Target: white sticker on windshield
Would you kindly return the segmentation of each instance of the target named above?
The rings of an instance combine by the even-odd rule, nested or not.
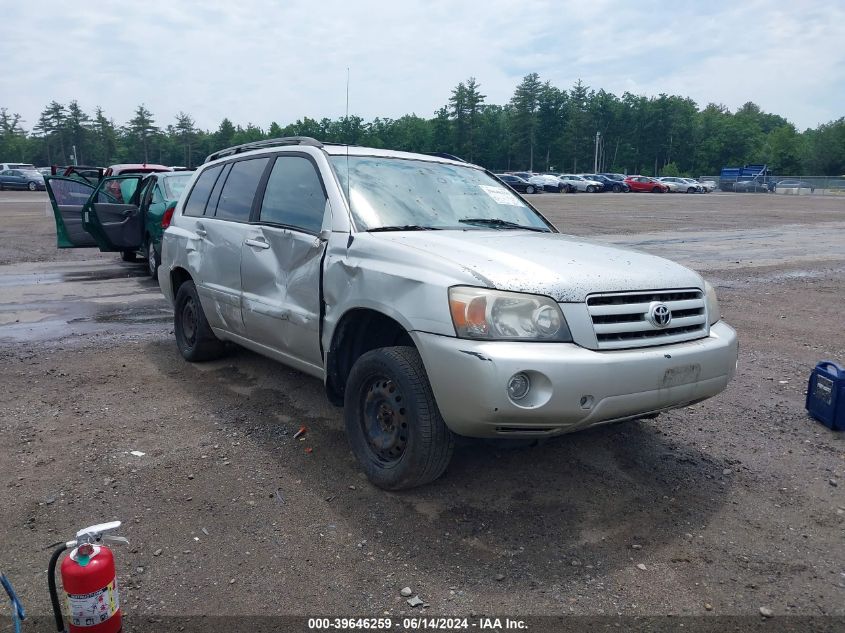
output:
[[[523,206],[519,200],[514,194],[502,187],[487,185],[479,185],[480,188],[498,204],[514,206]]]

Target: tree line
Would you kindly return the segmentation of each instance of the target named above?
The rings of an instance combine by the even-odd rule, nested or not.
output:
[[[702,108],[690,98],[664,94],[652,98],[626,92],[619,97],[602,89],[594,90],[579,81],[569,89],[560,89],[532,72],[521,80],[508,104],[488,104],[479,83],[472,77],[454,87],[446,103],[429,118],[409,114],[396,119],[378,117],[370,121],[354,115],[333,119],[304,118],[283,126],[272,121],[266,129],[250,123],[244,127],[225,117],[216,130],[200,130],[191,115],[180,111],[171,123],[161,124],[142,103],[128,122],[120,126],[99,107],[87,114],[75,100],[65,105],[53,100],[28,131],[20,117],[0,106],[0,158],[43,165],[72,163],[74,148],[76,164],[105,165],[123,162],[145,162],[196,167],[211,152],[233,145],[274,137],[304,135],[327,141],[417,152],[441,152],[456,155],[494,170],[590,172],[597,161],[599,170],[650,175],[716,175],[722,166],[764,162],[780,175],[845,175],[845,117],[802,132],[782,116],[764,112],[751,101],[733,112],[723,105],[711,103]]]

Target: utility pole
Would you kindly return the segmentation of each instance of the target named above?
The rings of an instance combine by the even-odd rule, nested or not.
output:
[[[600,131],[596,132],[595,140],[594,163],[594,173],[598,173],[598,156],[600,137]]]

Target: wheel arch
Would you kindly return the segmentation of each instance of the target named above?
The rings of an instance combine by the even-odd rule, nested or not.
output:
[[[360,356],[371,350],[384,347],[401,346],[416,347],[408,330],[400,322],[381,311],[371,308],[357,307],[350,309],[341,317],[333,331],[331,341],[327,350],[325,366],[326,372],[325,386],[328,399],[337,406],[343,405],[346,382],[353,365]]]

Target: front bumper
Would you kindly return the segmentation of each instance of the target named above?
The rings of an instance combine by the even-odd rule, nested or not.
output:
[[[738,347],[736,333],[729,325],[721,321],[711,327],[709,336],[698,340],[656,347],[614,351],[596,351],[565,343],[480,342],[419,332],[413,333],[441,413],[448,427],[456,433],[470,437],[543,436],[567,433],[605,422],[641,417],[704,400],[723,391],[735,373]],[[533,386],[526,397],[514,403],[506,394],[510,377],[519,372],[527,373]]]

